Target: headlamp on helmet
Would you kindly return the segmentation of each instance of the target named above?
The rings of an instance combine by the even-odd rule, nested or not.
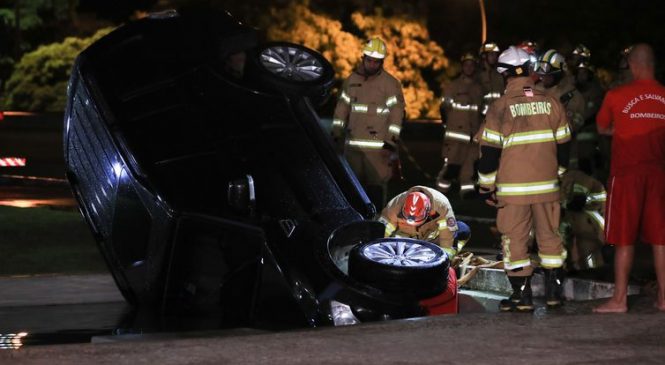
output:
[[[429,197],[425,194],[421,192],[411,192],[407,194],[402,210],[402,214],[408,225],[419,225],[423,223],[429,215],[431,208],[431,202]]]

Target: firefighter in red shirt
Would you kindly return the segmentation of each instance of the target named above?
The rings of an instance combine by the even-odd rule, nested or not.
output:
[[[608,92],[596,119],[599,133],[613,135],[610,175],[608,186],[605,233],[607,243],[616,245],[615,264],[615,289],[613,297],[601,306],[594,308],[595,313],[621,313],[627,311],[627,285],[634,255],[634,244],[637,238],[652,245],[658,284],[656,307],[661,311],[665,311],[665,210],[663,206],[665,202],[665,87],[654,79],[655,60],[652,48],[644,43],[633,47],[628,57],[628,64],[633,77],[633,81]]]

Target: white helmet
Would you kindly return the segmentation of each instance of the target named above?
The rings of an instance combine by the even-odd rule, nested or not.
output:
[[[529,72],[530,55],[524,50],[518,47],[510,46],[499,55],[497,66],[497,70],[498,72],[507,76],[527,76]]]

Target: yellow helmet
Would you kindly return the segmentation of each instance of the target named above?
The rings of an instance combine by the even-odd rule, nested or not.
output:
[[[589,48],[582,44],[579,44],[572,52],[573,55],[577,55],[583,58],[587,58],[587,59],[591,57],[591,52]]]
[[[470,52],[467,52],[463,54],[460,60],[461,63],[463,63],[466,61],[470,61],[477,62],[477,59],[475,55]]]
[[[380,59],[384,59],[387,54],[387,49],[386,45],[383,40],[377,37],[372,37],[374,38],[369,39],[363,48],[363,54],[369,57]]]
[[[485,42],[480,48],[480,49],[479,53],[482,54],[490,52],[500,52],[500,49],[497,43],[493,42]]]

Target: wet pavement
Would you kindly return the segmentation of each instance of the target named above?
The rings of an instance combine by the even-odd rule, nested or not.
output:
[[[131,363],[190,364],[364,364],[370,363],[393,364],[456,364],[460,363],[561,364],[661,364],[665,351],[665,313],[659,313],[651,306],[653,298],[638,296],[630,299],[630,313],[621,315],[595,315],[590,313],[595,302],[568,302],[563,308],[552,311],[539,304],[533,314],[481,312],[364,324],[350,327],[301,330],[274,333],[249,329],[213,331],[148,333],[87,332],[90,343],[53,346],[26,346],[17,351],[0,351],[0,363],[25,364],[61,364],[84,363],[107,364]],[[70,340],[83,333],[70,332]],[[23,339],[30,345],[29,332]]]

